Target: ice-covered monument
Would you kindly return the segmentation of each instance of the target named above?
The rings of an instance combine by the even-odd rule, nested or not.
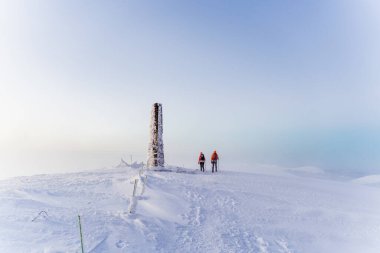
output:
[[[147,165],[149,168],[156,167],[164,167],[165,162],[164,159],[163,141],[162,136],[163,132],[162,109],[162,104],[158,103],[154,103],[152,109],[151,113],[150,136],[150,140],[148,152],[148,158]]]

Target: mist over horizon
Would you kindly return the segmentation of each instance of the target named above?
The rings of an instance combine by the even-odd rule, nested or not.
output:
[[[334,2],[324,0],[316,2],[270,1],[238,1],[233,4],[228,1],[129,1],[117,2],[95,1],[0,1],[0,30],[3,35],[0,41],[0,178],[33,174],[70,172],[114,166],[123,158],[146,162],[149,138],[150,108],[155,101],[163,104],[164,142],[166,164],[196,168],[199,152],[204,152],[208,161],[212,151],[216,149],[221,156],[221,168],[246,170],[253,166],[264,164],[290,168],[313,166],[335,174],[358,176],[380,173],[380,17],[380,4],[373,0]]]

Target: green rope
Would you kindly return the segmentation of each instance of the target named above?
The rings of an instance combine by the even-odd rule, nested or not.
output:
[[[83,240],[82,232],[81,221],[80,215],[78,215],[78,219],[80,232],[81,249],[82,253],[84,253]]]

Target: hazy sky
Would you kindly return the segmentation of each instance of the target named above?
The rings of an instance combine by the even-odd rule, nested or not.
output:
[[[121,158],[146,161],[151,105],[155,102],[162,102],[164,114],[164,141],[167,164],[194,167],[200,150],[208,157],[215,148],[220,152],[222,167],[239,169],[258,164],[274,164],[282,166],[314,166],[337,171],[355,171],[359,173],[380,173],[380,5],[377,0],[270,1],[266,0],[238,1],[67,1],[6,1],[0,0],[0,177],[81,170],[116,165]]]

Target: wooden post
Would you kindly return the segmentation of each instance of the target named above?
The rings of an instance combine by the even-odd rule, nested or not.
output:
[[[133,195],[131,196],[135,197],[136,190],[138,181],[138,179],[135,179],[134,186]]]

